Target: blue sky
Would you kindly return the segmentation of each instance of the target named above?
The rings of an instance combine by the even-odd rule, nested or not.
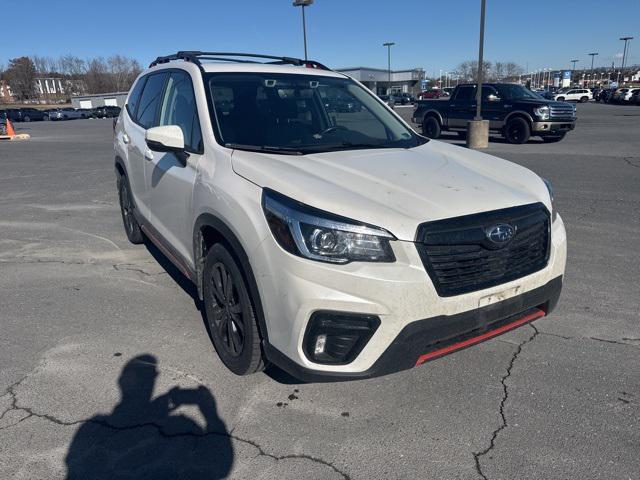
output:
[[[56,56],[69,53],[85,58],[118,53],[138,58],[144,66],[156,56],[184,49],[243,51],[299,56],[303,56],[300,9],[291,6],[291,0],[177,1],[111,0],[107,2],[68,0],[61,0],[49,9],[42,5],[16,23],[3,20],[0,62],[25,54]],[[461,62],[477,56],[479,0],[461,0],[453,2],[424,0],[317,0],[307,11],[309,56],[334,68],[353,66],[386,67],[386,51],[381,43],[393,40],[392,69],[424,67],[429,75],[452,69]],[[599,52],[595,65],[610,65],[616,54],[622,53],[623,43],[617,39],[624,35],[633,36],[628,64],[640,63],[640,0],[619,0],[613,9],[596,0],[538,0],[532,3],[521,0],[487,0],[487,12],[485,58],[491,60],[514,61],[532,70],[548,67],[568,68],[573,57],[581,60],[577,67],[590,66],[589,52]]]

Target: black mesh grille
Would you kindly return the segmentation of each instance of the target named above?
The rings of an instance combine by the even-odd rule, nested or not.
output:
[[[542,203],[534,204],[425,223],[419,226],[417,237],[417,247],[423,262],[440,296],[451,296],[479,290],[508,282],[540,270],[546,266],[549,254],[550,238],[550,224],[548,211]],[[487,230],[498,224],[506,224],[515,228],[515,234],[510,242],[502,246],[497,245],[487,238]]]

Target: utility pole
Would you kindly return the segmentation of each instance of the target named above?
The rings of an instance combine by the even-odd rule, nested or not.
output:
[[[307,43],[306,26],[305,7],[309,6],[313,4],[314,0],[294,0],[293,5],[295,7],[302,7],[302,21],[303,27],[304,49],[304,56],[305,62],[308,58],[307,51]]]
[[[481,0],[480,25],[478,64],[477,84],[476,93],[476,114],[473,120],[467,123],[467,139],[466,143],[469,148],[488,148],[489,121],[482,120],[482,113],[481,109],[482,101],[483,64],[484,35],[486,4],[486,0]]]
[[[387,47],[388,51],[388,83],[387,92],[388,96],[390,94],[391,84],[391,46],[393,46],[396,44],[393,42],[386,42],[382,45]]]

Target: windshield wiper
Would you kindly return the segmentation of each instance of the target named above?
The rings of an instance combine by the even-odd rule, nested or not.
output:
[[[358,149],[392,148],[394,148],[390,146],[382,144],[357,143],[347,142],[342,142],[340,143],[328,144],[308,145],[304,145],[299,148],[305,151],[319,152],[328,151]]]
[[[233,143],[224,143],[227,148],[249,151],[265,153],[274,153],[288,155],[304,155],[301,151],[294,148],[287,147],[271,146],[250,145]]]

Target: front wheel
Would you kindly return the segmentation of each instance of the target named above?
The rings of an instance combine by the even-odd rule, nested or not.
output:
[[[31,120],[32,119],[28,116],[25,116],[23,119],[24,122],[30,122]]]
[[[236,375],[246,375],[263,370],[265,366],[263,358],[254,305],[242,272],[235,259],[223,244],[215,244],[209,250],[206,257],[203,275],[204,300],[207,324],[215,348],[222,362]]]
[[[437,139],[441,133],[441,129],[439,121],[434,117],[429,117],[424,120],[422,128],[423,134],[425,136],[432,139]]]
[[[122,217],[126,235],[129,241],[134,244],[141,244],[144,240],[144,235],[136,218],[134,213],[135,209],[127,179],[124,175],[118,175],[117,184]]]
[[[561,102],[565,100],[565,97],[561,97],[563,96],[559,97],[555,100],[557,101],[561,101]]]
[[[522,144],[526,143],[529,139],[530,135],[530,129],[529,125],[525,119],[517,117],[509,120],[504,130],[504,136],[508,143],[515,144]]]
[[[585,96],[580,98],[580,103],[584,103],[588,102],[589,98]]]

